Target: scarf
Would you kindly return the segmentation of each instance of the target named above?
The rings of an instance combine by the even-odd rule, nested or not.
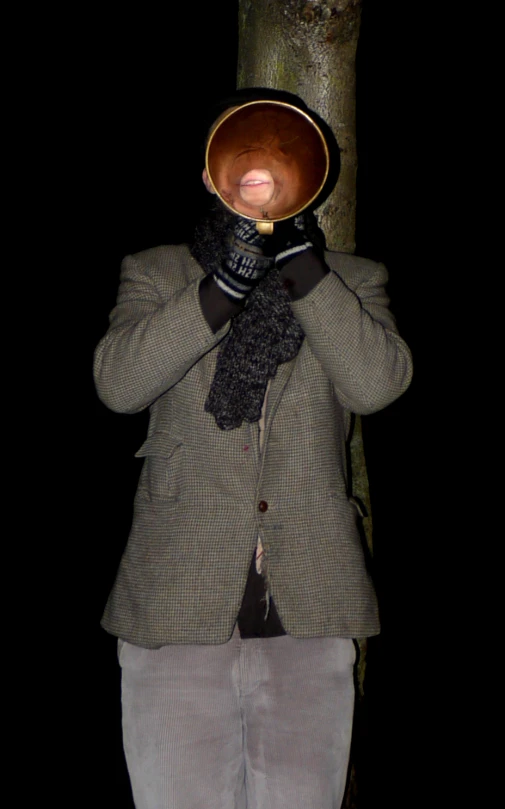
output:
[[[213,415],[219,428],[223,430],[230,430],[241,426],[244,421],[252,423],[259,421],[268,382],[275,377],[278,366],[296,357],[304,338],[303,331],[293,315],[288,294],[280,282],[278,269],[273,268],[249,295],[242,311],[233,318],[230,330],[220,345],[214,376],[205,405],[205,410]],[[224,259],[227,249],[228,237],[234,226],[235,216],[216,199],[207,215],[203,217],[196,229],[191,253],[207,273],[211,273]]]

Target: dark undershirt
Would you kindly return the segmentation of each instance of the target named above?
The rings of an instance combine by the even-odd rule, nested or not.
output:
[[[256,550],[252,558],[242,604],[237,619],[238,628],[242,639],[275,637],[286,635],[272,598],[267,611],[267,600],[268,596],[264,577],[256,571]]]

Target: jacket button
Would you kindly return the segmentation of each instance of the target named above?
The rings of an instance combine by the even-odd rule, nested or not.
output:
[[[263,513],[267,511],[268,509],[268,504],[266,501],[262,500],[263,501],[260,501],[258,505],[259,511]]]

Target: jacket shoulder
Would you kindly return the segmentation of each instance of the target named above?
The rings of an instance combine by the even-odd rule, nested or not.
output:
[[[325,252],[325,259],[330,269],[337,273],[348,286],[355,289],[362,284],[372,282],[378,285],[386,285],[388,278],[387,268],[381,263],[365,258],[350,254],[331,251]]]
[[[190,274],[197,275],[202,273],[202,270],[196,261],[192,256],[188,245],[184,244],[176,245],[163,245],[151,248],[132,254],[130,258],[134,261],[137,266],[150,274],[153,273],[164,274],[168,272],[180,272],[185,275]]]

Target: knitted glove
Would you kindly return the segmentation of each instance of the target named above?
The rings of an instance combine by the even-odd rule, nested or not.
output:
[[[264,255],[262,249],[265,243],[265,237],[258,233],[255,221],[238,218],[230,241],[229,252],[223,263],[213,274],[214,279],[218,285],[228,298],[236,302],[242,300],[255,287],[274,264],[274,257]]]
[[[272,236],[267,237],[268,241],[264,251],[274,256],[275,266],[280,269],[292,259],[313,246],[312,242],[308,239],[305,233],[304,219],[301,214],[296,217],[278,222],[274,226],[274,232]]]

